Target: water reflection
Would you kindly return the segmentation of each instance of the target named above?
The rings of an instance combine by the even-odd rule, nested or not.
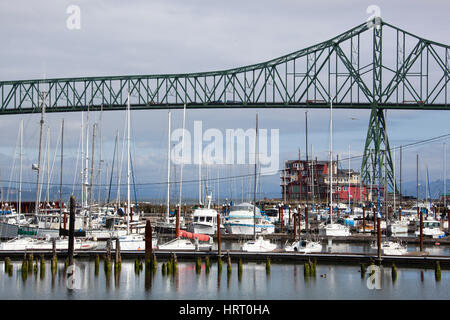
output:
[[[368,273],[361,275],[359,265],[351,266],[335,266],[320,264],[316,265],[316,276],[303,277],[303,264],[295,263],[272,263],[270,275],[266,274],[265,263],[243,262],[241,280],[232,272],[237,272],[237,263],[233,261],[233,269],[231,274],[224,275],[219,272],[217,262],[213,263],[208,274],[202,265],[202,274],[196,275],[195,262],[178,262],[177,272],[163,276],[160,271],[162,263],[158,263],[158,272],[152,273],[153,268],[147,268],[139,274],[134,272],[134,261],[123,261],[121,271],[113,273],[101,272],[95,277],[95,261],[81,260],[75,263],[80,269],[80,289],[68,290],[67,277],[64,263],[59,263],[55,274],[48,266],[44,271],[44,278],[34,274],[22,273],[21,262],[12,262],[14,271],[12,276],[4,276],[4,267],[0,272],[1,299],[128,299],[192,299],[194,292],[196,299],[327,299],[450,299],[450,293],[447,284],[450,279],[450,272],[443,269],[440,283],[435,281],[434,270],[424,270],[399,267],[395,283],[392,278],[391,266],[386,266],[382,272],[382,290],[369,290],[367,286]],[[222,276],[227,276],[226,288],[222,281]]]

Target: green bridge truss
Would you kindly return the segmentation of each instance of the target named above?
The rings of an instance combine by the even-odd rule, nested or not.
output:
[[[39,113],[45,103],[46,112],[68,112],[88,110],[122,110],[126,108],[127,93],[131,93],[131,109],[170,109],[182,108],[185,103],[188,108],[329,108],[331,97],[334,108],[359,109],[370,109],[371,111],[361,170],[363,181],[367,183],[380,183],[386,169],[387,184],[392,188],[394,179],[392,162],[383,111],[387,109],[426,110],[449,110],[450,46],[424,39],[376,18],[372,21],[355,27],[329,40],[266,62],[222,71],[180,74],[140,75],[7,81],[0,82],[0,114]]]

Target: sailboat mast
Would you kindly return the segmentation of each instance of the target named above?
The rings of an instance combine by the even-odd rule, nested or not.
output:
[[[41,108],[40,132],[39,147],[38,158],[37,173],[36,192],[35,213],[37,216],[39,213],[39,206],[40,186],[40,182],[41,162],[41,158],[42,140],[43,130],[45,111],[46,106],[45,101],[47,94],[46,92],[41,92],[41,97],[42,101]]]
[[[64,128],[64,119],[62,119],[61,126],[61,149],[60,154],[61,152],[60,169],[60,191],[59,198],[60,218],[60,223],[61,223],[63,211],[62,198],[62,185],[63,165],[63,148]]]
[[[91,166],[89,191],[89,228],[91,228],[92,224],[92,214],[91,214],[93,202],[93,188],[94,168],[94,155],[95,149],[96,131],[97,125],[98,124],[94,123],[93,128],[92,150],[91,155]]]
[[[332,102],[333,98],[331,98],[330,101],[330,144],[329,142],[330,148],[330,166],[329,170],[330,182],[330,206],[330,224],[332,224],[332,210],[333,212],[332,203],[332,170],[333,172],[332,163]]]
[[[83,207],[84,201],[84,164],[85,166],[84,159],[84,152],[85,154],[84,145],[84,113],[82,110],[81,115],[81,204]]]
[[[349,149],[348,164],[348,197],[348,209],[351,209],[351,204],[350,197],[351,195],[350,188],[351,172],[350,174],[351,163],[351,159],[350,146],[349,144],[348,151]]]
[[[20,134],[20,149],[19,154],[20,160],[19,179],[19,192],[18,197],[19,195],[18,202],[18,211],[19,217],[18,221],[20,221],[20,216],[22,212],[21,210],[22,194],[22,158],[23,138],[23,121],[21,118],[20,123],[20,130],[19,128]]]
[[[183,174],[184,154],[184,136],[185,126],[186,108],[186,104],[184,104],[183,116],[182,127],[183,125],[182,138],[182,145],[181,158],[180,177],[179,199],[179,211],[181,215],[181,211],[182,193],[182,184]]]
[[[127,234],[129,234],[129,223],[131,206],[130,193],[130,180],[131,176],[130,163],[130,92],[128,92],[127,114],[127,208]]]
[[[444,153],[444,162],[443,160],[444,168],[444,204],[444,214],[446,214],[447,210],[447,205],[446,201],[447,197],[446,177],[446,145],[444,141],[443,145]],[[449,231],[450,229],[450,218],[448,221]]]
[[[88,179],[89,161],[89,106],[88,108],[86,124],[86,149],[85,156],[84,177],[84,205],[83,203],[84,210],[86,210],[88,206],[88,187],[89,183]]]
[[[255,156],[254,175],[254,201],[253,205],[254,205],[253,211],[254,217],[254,240],[256,240],[256,191],[257,183],[256,185],[257,175],[258,155],[258,112],[256,115],[256,125],[255,144]]]
[[[202,167],[201,169],[202,163],[202,151],[200,147],[199,150],[199,158],[198,175],[198,188],[199,204],[202,205],[202,180],[201,173]]]
[[[171,129],[171,113],[169,110],[168,115],[168,155],[167,160],[168,158],[167,167],[167,200],[166,219],[166,223],[170,222],[169,221],[169,217],[170,211],[169,212],[170,200],[170,164],[171,160],[170,155]]]

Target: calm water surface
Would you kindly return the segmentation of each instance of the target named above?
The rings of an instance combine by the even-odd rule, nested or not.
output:
[[[390,268],[385,268],[382,273],[382,288],[369,290],[367,284],[368,274],[362,279],[358,266],[345,266],[317,265],[316,277],[304,278],[303,264],[284,264],[272,263],[270,275],[266,274],[265,263],[243,263],[242,277],[239,277],[237,263],[233,262],[232,275],[228,277],[225,263],[219,276],[216,262],[212,262],[210,272],[206,275],[204,261],[200,275],[196,273],[195,262],[178,262],[178,272],[174,275],[162,275],[161,266],[163,261],[159,261],[157,270],[154,274],[142,271],[136,275],[134,268],[134,261],[124,260],[120,274],[115,274],[113,269],[108,278],[105,274],[102,260],[100,263],[99,274],[95,275],[94,260],[76,260],[79,275],[75,284],[79,289],[70,290],[67,286],[67,278],[64,271],[64,265],[60,261],[56,275],[52,277],[49,260],[47,261],[44,278],[40,277],[40,272],[30,274],[24,280],[20,270],[22,262],[13,262],[14,268],[13,275],[9,276],[3,272],[4,268],[3,262],[0,263],[0,299],[172,299],[190,299],[209,300],[248,299],[252,300],[267,299],[281,300],[296,299],[450,299],[450,272],[443,270],[441,280],[435,281],[434,270],[399,268],[396,282],[392,281]]]

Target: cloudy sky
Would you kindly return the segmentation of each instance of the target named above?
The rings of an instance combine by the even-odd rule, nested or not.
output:
[[[443,43],[450,44],[448,15],[450,3],[443,1],[338,1],[258,0],[236,1],[197,0],[105,1],[96,0],[46,1],[17,1],[0,3],[0,25],[2,32],[2,47],[0,51],[0,80],[12,80],[69,77],[198,72],[226,69],[265,61],[306,47],[328,39],[366,21],[369,16],[366,10],[369,5],[379,5],[384,20],[421,37]],[[285,160],[298,158],[298,149],[305,149],[305,110],[246,110],[232,111],[217,109],[213,110],[188,110],[186,121],[187,128],[192,130],[194,120],[202,120],[204,129],[215,128],[223,131],[228,128],[252,128],[258,111],[260,128],[280,129],[280,167]],[[151,191],[156,198],[165,198],[165,188],[161,183],[166,180],[167,111],[135,111],[132,115],[133,166],[140,191]],[[1,116],[2,134],[0,138],[0,170],[3,187],[7,188],[9,180],[17,180],[17,155],[15,151],[20,118],[24,120],[24,181],[35,181],[35,173],[30,170],[32,163],[36,163],[39,131],[39,115],[25,115],[21,116]],[[448,126],[450,114],[440,111],[389,111],[388,116],[388,130],[391,146],[398,146],[450,133]],[[347,157],[349,144],[352,156],[362,155],[369,118],[369,110],[335,110],[334,115],[334,151],[343,157]],[[65,162],[64,183],[71,188],[80,166],[76,167],[80,137],[81,114],[77,113],[48,114],[46,121],[50,131],[51,164],[53,159],[60,128],[61,119],[65,119]],[[450,142],[445,138],[404,150],[403,157],[403,177],[406,182],[415,180],[415,156],[419,153],[423,177],[428,165],[431,180],[443,179],[443,142]],[[329,111],[310,109],[308,113],[309,141],[318,159],[327,159]],[[102,155],[104,167],[111,166],[116,130],[123,137],[125,112],[113,111],[102,114]],[[279,194],[279,173],[262,178],[262,191],[270,197]],[[231,167],[210,168],[209,177],[247,174],[250,170],[247,166]],[[248,180],[236,179],[233,185],[213,183],[212,189],[220,188],[222,193],[241,194],[248,184]],[[67,28],[67,8],[72,5],[79,6],[81,15],[80,29],[71,30]],[[197,166],[190,165],[184,168],[184,179],[196,180]],[[181,127],[182,111],[174,111],[172,115],[172,129]],[[185,188],[184,197],[196,197],[194,182]],[[51,183],[57,183],[59,167],[55,163]],[[96,120],[100,125],[100,113],[90,113],[90,125]],[[350,165],[359,171],[360,163],[359,158]],[[102,184],[107,181],[105,171]]]

